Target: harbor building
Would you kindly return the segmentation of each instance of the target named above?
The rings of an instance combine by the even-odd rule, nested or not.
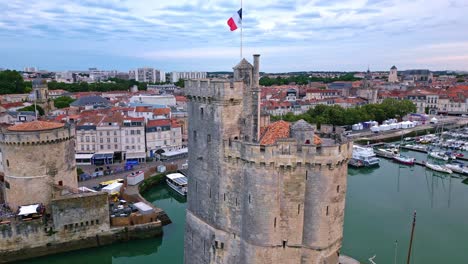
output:
[[[352,142],[347,142],[339,128],[323,125],[318,129],[302,120],[292,123],[281,121],[271,123],[260,114],[259,55],[254,55],[254,65],[243,59],[234,69],[234,79],[208,79],[188,80],[185,84],[188,99],[189,127],[189,186],[184,248],[185,264],[215,263],[337,263],[342,242],[346,190],[347,186],[347,163],[352,153]]]

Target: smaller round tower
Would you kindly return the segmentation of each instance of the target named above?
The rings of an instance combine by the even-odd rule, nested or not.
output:
[[[0,133],[0,151],[2,154],[2,161],[4,172],[5,201],[13,210],[19,206],[40,203],[48,206],[54,194],[54,185],[63,186],[76,189],[78,186],[76,168],[74,153],[74,135],[73,128],[65,124],[40,121],[34,121],[11,126]]]
[[[393,83],[397,83],[398,81],[397,69],[396,66],[392,66],[389,73],[388,82]]]

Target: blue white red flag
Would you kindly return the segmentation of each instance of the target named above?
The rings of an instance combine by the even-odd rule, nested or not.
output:
[[[228,19],[227,23],[230,28],[231,31],[234,31],[240,27],[241,27],[242,21],[242,8],[235,13],[234,14],[231,18]]]

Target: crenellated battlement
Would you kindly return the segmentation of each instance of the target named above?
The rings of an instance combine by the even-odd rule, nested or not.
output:
[[[295,166],[298,164],[312,164],[331,165],[341,163],[351,158],[352,152],[352,144],[349,142],[321,145],[313,145],[297,144],[295,139],[290,138],[288,139],[280,139],[275,144],[269,145],[260,145],[252,143],[243,142],[238,140],[224,140],[224,157],[228,159],[239,159],[254,163],[271,165],[269,164],[273,163],[277,166]]]
[[[59,128],[51,130],[41,131],[33,131],[27,132],[23,131],[19,132],[13,131],[8,131],[0,133],[0,144],[21,145],[38,145],[53,144],[69,140],[74,138],[74,128]]]
[[[228,80],[220,79],[200,79],[198,80],[186,80],[185,85],[186,94],[189,99],[205,98],[213,100],[223,101],[230,100],[241,100],[243,96],[243,82],[232,82]]]

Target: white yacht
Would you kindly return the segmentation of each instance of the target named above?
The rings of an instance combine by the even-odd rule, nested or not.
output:
[[[445,167],[453,171],[454,172],[465,175],[468,175],[468,167],[467,167],[462,164],[456,163],[452,163],[450,164],[446,164]]]
[[[398,148],[379,148],[374,151],[375,153],[376,154],[386,158],[392,158],[398,155],[399,153],[399,152]]]
[[[453,173],[452,170],[451,170],[448,168],[447,167],[435,164],[427,163],[426,161],[426,167],[435,171],[451,174]]]
[[[365,167],[378,166],[380,161],[380,159],[376,157],[376,154],[375,154],[373,149],[371,148],[363,147],[355,145],[353,147],[353,151],[352,158],[357,161],[359,161],[363,163]]]
[[[442,160],[447,161],[448,161],[449,157],[443,153],[442,152],[438,152],[434,151],[433,152],[429,152],[429,156],[433,158]]]
[[[169,186],[174,190],[185,197],[187,194],[188,189],[187,185],[188,183],[187,179],[183,174],[179,173],[174,173],[166,175],[166,181]]]

